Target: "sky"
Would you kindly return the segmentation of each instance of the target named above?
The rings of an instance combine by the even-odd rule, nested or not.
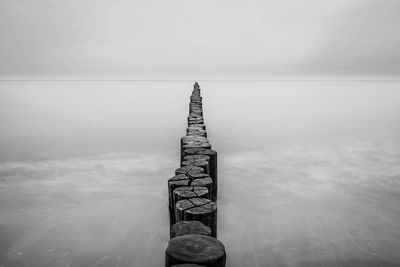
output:
[[[67,1],[53,0],[0,0],[0,79],[81,78],[112,79],[207,78],[263,78],[289,76],[327,76],[398,77],[400,73],[400,30],[400,1],[396,0],[279,0],[253,0],[241,1],[235,0],[203,1],[187,0],[71,0]]]

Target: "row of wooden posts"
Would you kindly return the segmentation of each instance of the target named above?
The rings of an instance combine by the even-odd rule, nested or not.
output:
[[[225,246],[217,238],[217,195],[218,191],[217,182],[217,152],[211,149],[211,145],[207,138],[207,134],[203,116],[202,99],[197,81],[190,98],[189,108],[188,125],[185,136],[180,139],[180,167],[175,170],[175,176],[168,180],[170,227],[170,238],[166,250],[165,267],[177,266],[184,267],[218,267],[225,266],[226,260]]]

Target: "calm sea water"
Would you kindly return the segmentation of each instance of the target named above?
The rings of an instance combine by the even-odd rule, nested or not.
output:
[[[201,81],[204,111],[210,141],[219,154],[219,177],[218,226],[219,238],[226,245],[229,267],[304,266],[400,266],[400,83],[347,81],[262,82]],[[0,266],[124,266],[147,267],[163,266],[165,248],[169,238],[166,182],[178,166],[179,137],[184,135],[192,82],[4,82],[0,83]]]

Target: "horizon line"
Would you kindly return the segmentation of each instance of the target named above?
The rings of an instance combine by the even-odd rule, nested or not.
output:
[[[226,81],[249,82],[345,82],[349,81],[356,82],[400,82],[400,78],[396,78],[392,79],[388,78],[375,78],[371,79],[363,78],[316,78],[312,79],[310,78],[300,79],[302,78],[293,79],[287,78],[289,79],[196,79],[133,79],[0,79],[0,82],[51,82],[56,81],[63,82],[166,82],[170,81],[174,82],[187,81],[197,82],[195,81],[204,82],[210,82]]]

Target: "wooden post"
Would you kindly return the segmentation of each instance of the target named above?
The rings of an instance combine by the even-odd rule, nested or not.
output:
[[[173,191],[177,188],[184,186],[188,186],[190,184],[190,180],[189,177],[184,174],[178,174],[168,180],[168,203],[170,219],[170,228],[175,222],[175,204],[173,200]]]
[[[199,221],[203,223],[207,226],[211,228],[211,236],[216,238],[217,234],[217,208],[215,203],[208,199],[202,198],[193,198],[189,199],[181,200],[176,203],[175,211],[175,215],[176,221],[188,221],[195,220]]]
[[[195,143],[209,143],[209,142],[206,137],[200,136],[183,136],[185,137],[181,137],[181,146],[186,144]]]
[[[200,167],[196,166],[183,166],[175,170],[175,175],[182,174],[189,174],[190,172],[194,173],[198,172],[199,173],[204,173],[204,169]]]
[[[206,131],[206,125],[204,124],[190,124],[192,125],[188,125],[188,129],[189,127],[201,129],[205,131]]]
[[[202,186],[207,188],[211,197],[211,199],[214,194],[213,192],[214,188],[214,183],[211,178],[208,174],[200,173],[196,172],[198,173],[189,173],[188,176],[191,181],[190,184],[192,186]]]
[[[207,132],[205,130],[195,127],[188,127],[187,129],[186,136],[201,136],[205,138],[207,138]]]
[[[205,267],[204,265],[190,264],[178,264],[176,265],[171,266],[173,267]]]
[[[197,235],[194,234],[190,235],[186,235],[174,238],[169,241],[168,246],[166,250],[166,267],[169,267],[178,264],[189,263],[202,265],[206,267],[221,267],[225,266],[226,260],[226,254],[224,245],[219,241],[215,238],[210,237],[202,235]]]
[[[174,224],[171,229],[170,238],[172,238],[185,235],[193,234],[197,234],[202,235],[211,236],[211,229],[203,224],[202,222],[196,221],[181,221]]]
[[[193,114],[189,115],[187,119],[188,125],[199,124],[204,124],[204,120],[202,116],[197,115]]]
[[[184,199],[199,198],[205,198],[210,199],[210,194],[207,188],[202,186],[182,186],[184,187],[179,187],[173,190],[173,201],[172,206],[175,207],[177,202]]]
[[[199,141],[201,142],[185,142],[185,143],[181,145],[181,162],[183,159],[183,151],[190,148],[198,148],[207,149],[211,149],[211,144],[207,142],[203,142]]]
[[[204,173],[209,174],[209,164],[207,160],[200,159],[198,160],[185,160],[182,162],[182,166],[196,166],[202,168],[204,171]]]

